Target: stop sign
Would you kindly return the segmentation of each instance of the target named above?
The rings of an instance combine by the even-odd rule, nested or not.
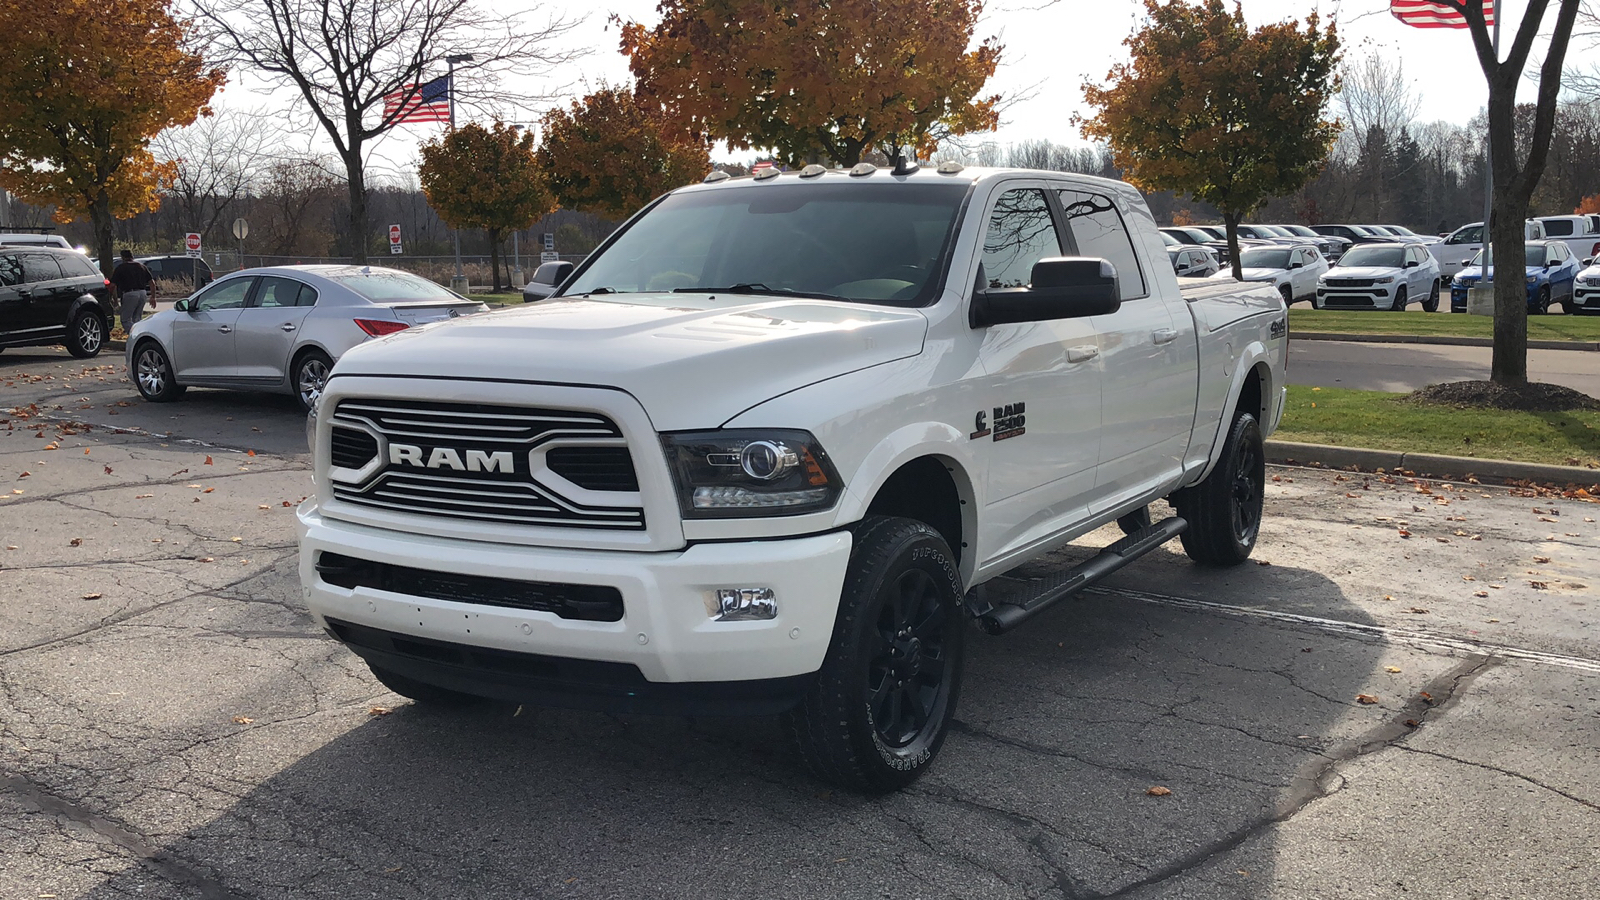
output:
[[[200,251],[202,246],[200,233],[186,233],[185,240],[185,246],[188,251],[195,252]]]
[[[391,244],[397,244],[401,243],[401,226],[397,224],[389,226],[389,240]]]

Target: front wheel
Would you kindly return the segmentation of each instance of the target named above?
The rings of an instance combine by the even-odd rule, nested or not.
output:
[[[1408,301],[1406,288],[1403,286],[1398,287],[1391,307],[1392,311],[1402,312],[1407,309]]]
[[[293,367],[293,376],[296,396],[303,409],[308,412],[315,406],[316,402],[325,388],[332,365],[331,359],[320,350],[306,350],[297,359]]]
[[[1428,313],[1433,313],[1438,311],[1441,293],[1440,283],[1436,281],[1432,284],[1429,296],[1423,303],[1423,310]]]
[[[1174,495],[1172,499],[1180,515],[1188,521],[1188,528],[1180,535],[1184,550],[1194,562],[1208,566],[1233,566],[1248,559],[1257,541],[1264,508],[1265,471],[1264,441],[1256,415],[1241,411],[1236,416],[1225,440],[1221,456],[1205,480]]]
[[[814,685],[797,707],[784,715],[784,725],[802,760],[817,777],[853,790],[879,794],[906,787],[928,768],[943,743],[957,702],[966,625],[960,608],[961,582],[951,550],[938,532],[917,520],[870,516],[857,528],[831,643]]]
[[[1292,306],[1294,302],[1294,298],[1291,286],[1286,284],[1279,287],[1279,292],[1286,306]]]
[[[169,358],[155,340],[147,340],[138,346],[134,361],[133,380],[138,391],[144,399],[154,402],[168,402],[176,399],[184,393],[185,387],[176,383],[173,368]]]
[[[104,345],[107,329],[105,321],[97,314],[86,309],[79,312],[68,325],[65,347],[74,358],[91,358],[99,354]]]
[[[1548,314],[1551,301],[1550,287],[1546,286],[1541,288],[1537,296],[1534,311],[1538,314],[1543,315]]]

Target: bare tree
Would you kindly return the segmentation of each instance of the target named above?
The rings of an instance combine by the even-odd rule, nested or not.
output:
[[[167,194],[181,210],[185,229],[202,233],[208,245],[212,240],[214,227],[250,190],[269,162],[270,129],[266,117],[261,114],[236,108],[223,108],[187,127],[167,129],[153,140],[152,149],[157,158],[177,163],[177,175]]]
[[[369,144],[399,125],[403,108],[419,98],[422,85],[445,74],[452,58],[456,77],[452,90],[457,101],[478,105],[497,103],[519,106],[544,99],[500,90],[502,77],[544,77],[582,52],[561,48],[561,40],[577,22],[552,14],[537,25],[525,19],[540,8],[532,4],[521,14],[509,16],[480,9],[467,0],[189,0],[199,21],[204,24],[215,48],[232,61],[250,67],[273,85],[297,88],[308,113],[332,141],[345,170],[349,193],[349,232],[355,261],[365,262],[371,237],[366,202],[365,157]],[[400,104],[384,104],[390,95],[398,95]]]
[[[1403,128],[1411,125],[1420,111],[1421,101],[1405,80],[1402,62],[1397,57],[1391,66],[1387,57],[1374,51],[1353,64],[1346,65],[1342,74],[1342,87],[1337,101],[1346,127],[1341,134],[1341,143],[1347,141],[1358,158],[1367,152],[1368,142],[1376,132],[1392,138]]]

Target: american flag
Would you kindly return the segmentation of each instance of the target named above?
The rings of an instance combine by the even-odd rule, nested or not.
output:
[[[1391,0],[1391,12],[1393,16],[1406,24],[1421,28],[1469,28],[1467,20],[1461,12],[1449,6],[1428,0]],[[1476,0],[1482,7],[1486,25],[1492,27],[1495,21],[1496,0]],[[1475,0],[1464,0],[1463,5],[1472,6]]]
[[[396,123],[413,122],[448,122],[450,117],[451,90],[449,76],[441,76],[418,87],[414,84],[408,84],[401,90],[385,95],[383,116],[386,121],[397,114]],[[410,100],[405,99],[407,92],[411,92]]]

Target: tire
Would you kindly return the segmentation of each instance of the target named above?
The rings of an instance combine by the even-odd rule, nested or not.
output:
[[[959,693],[966,623],[961,606],[961,582],[952,553],[939,533],[921,522],[905,518],[869,517],[857,528],[830,647],[812,687],[798,706],[783,715],[783,724],[801,760],[820,779],[863,793],[885,793],[908,786],[930,766],[945,739]]]
[[[1199,484],[1181,491],[1172,498],[1179,514],[1187,520],[1189,526],[1180,536],[1186,554],[1199,565],[1221,567],[1237,565],[1249,558],[1257,540],[1262,517],[1265,480],[1264,441],[1255,414],[1238,413],[1228,431],[1221,457],[1209,475]]]
[[[103,349],[108,331],[106,323],[98,314],[85,309],[74,316],[68,324],[64,345],[73,357],[83,359],[95,357]]]
[[[1292,292],[1292,287],[1286,284],[1279,287],[1279,291],[1286,307],[1292,306],[1295,301]]]
[[[155,340],[145,340],[136,347],[132,376],[134,383],[141,397],[152,402],[168,402],[179,399],[187,388],[176,383],[173,367],[168,356]]]
[[[409,699],[420,705],[443,708],[473,706],[483,702],[483,698],[420,682],[390,670],[368,663],[369,668],[376,679],[391,691]]]
[[[1403,285],[1398,287],[1390,311],[1403,312],[1407,309],[1408,303],[1407,290]]]
[[[1551,301],[1550,289],[1548,285],[1541,288],[1536,299],[1534,311],[1537,314],[1544,315],[1548,314]]]
[[[1439,281],[1435,280],[1432,285],[1429,296],[1422,304],[1424,312],[1431,313],[1435,313],[1439,309],[1441,290]]]
[[[325,388],[328,375],[332,367],[332,360],[320,350],[310,349],[298,354],[291,368],[292,384],[296,397],[304,411],[309,412]]]

